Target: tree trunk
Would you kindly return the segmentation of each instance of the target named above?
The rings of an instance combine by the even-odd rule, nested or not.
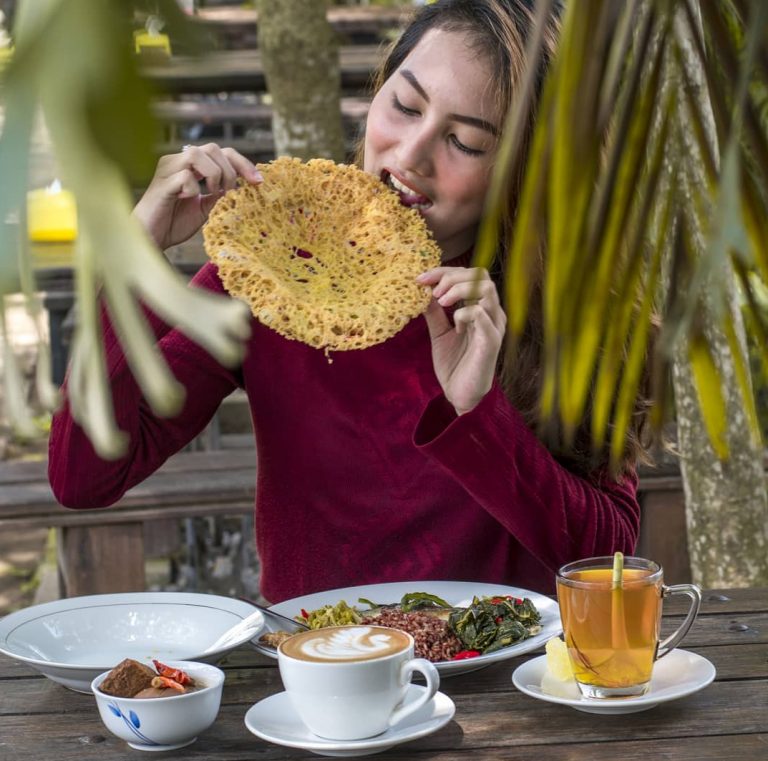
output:
[[[733,356],[723,332],[717,327],[708,304],[700,316],[708,343],[721,374],[728,423],[726,436],[730,454],[728,461],[721,462],[712,448],[700,410],[696,388],[688,360],[688,347],[685,340],[677,347],[673,363],[673,380],[682,478],[685,492],[689,550],[694,581],[705,587],[759,586],[768,584],[768,501],[763,463],[764,451],[752,434],[737,381]],[[710,116],[708,140],[717,156],[717,142],[704,73],[697,67],[691,46],[683,49],[683,64],[690,71],[689,81],[693,83],[693,97],[702,105],[701,112]],[[731,313],[740,343],[744,362],[748,365],[746,343],[733,272],[729,262],[716,274],[727,286],[727,307]],[[687,130],[681,130],[682,146],[689,167],[701,166],[693,140]],[[705,241],[703,230],[693,230],[694,245],[704,247]],[[704,177],[695,175],[688,181],[704,185]],[[679,79],[671,86],[684,87],[683,82]],[[686,192],[690,203],[689,187]]]
[[[258,0],[258,42],[273,109],[272,125],[276,155],[289,155],[305,159],[323,157],[341,161],[345,156],[340,104],[340,78],[338,48],[338,38],[326,18],[327,0]]]

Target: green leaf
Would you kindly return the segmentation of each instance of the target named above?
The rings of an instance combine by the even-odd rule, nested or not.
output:
[[[578,334],[570,341],[568,355],[562,366],[560,410],[565,424],[572,432],[581,420],[590,391],[593,372],[606,328],[616,318],[611,309],[611,295],[614,290],[614,282],[626,267],[622,261],[625,251],[622,241],[626,234],[632,201],[635,197],[653,128],[654,106],[659,97],[663,43],[667,29],[663,26],[656,56],[650,63],[651,73],[640,95],[636,98],[633,88],[611,149],[611,158],[597,205],[607,209],[607,218],[598,211],[597,221],[606,219],[602,229],[593,229],[590,239],[591,247],[597,249],[597,268],[589,272],[589,278],[582,278],[583,290],[575,301],[580,309],[570,317],[570,324],[579,326]],[[665,112],[661,115],[666,124],[672,100],[667,98]],[[621,310],[621,303],[616,299],[612,301]],[[637,56],[645,55],[642,48]],[[658,151],[656,161],[660,162]]]
[[[699,400],[702,415],[712,445],[718,457],[722,460],[728,459],[729,451],[726,435],[727,427],[727,415],[720,374],[714,360],[708,343],[702,334],[698,333],[691,337],[688,348],[688,355]]]
[[[544,0],[538,4],[535,25],[526,50],[526,67],[524,79],[515,90],[515,96],[507,114],[489,187],[473,256],[473,266],[490,269],[497,251],[503,209],[509,203],[510,183],[517,174],[522,155],[528,123],[528,117],[537,82],[547,18],[551,12],[552,0]]]

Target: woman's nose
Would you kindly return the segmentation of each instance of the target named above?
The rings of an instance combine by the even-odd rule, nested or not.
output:
[[[434,160],[434,136],[430,130],[424,126],[420,126],[404,133],[400,143],[398,161],[401,167],[418,175],[427,176],[432,172]]]

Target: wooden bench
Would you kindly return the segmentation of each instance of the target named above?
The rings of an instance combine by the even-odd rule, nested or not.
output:
[[[669,584],[690,583],[692,579],[687,539],[686,508],[681,474],[676,466],[656,469],[640,469],[639,499],[642,513],[640,532],[636,552],[638,556],[652,559],[660,563],[664,569],[665,582]]]
[[[215,100],[198,96],[193,100],[158,100],[153,105],[154,113],[163,130],[157,148],[159,155],[179,151],[184,144],[201,144],[213,141],[235,149],[257,162],[267,162],[275,156],[274,140],[271,128],[272,109],[270,104],[234,98]],[[348,157],[352,157],[369,108],[370,100],[365,97],[342,97],[341,108]]]
[[[236,441],[250,441],[250,445],[205,452],[182,452],[173,456],[154,474],[131,490],[116,504],[107,508],[84,510],[66,510],[55,500],[47,480],[47,461],[16,461],[0,463],[0,531],[12,526],[17,529],[55,527],[58,533],[57,546],[61,593],[65,596],[145,590],[145,533],[158,521],[204,516],[249,514],[253,509],[256,472],[256,459],[251,436],[235,437]]]
[[[330,24],[345,43],[356,44],[368,44],[377,43],[387,39],[388,33],[400,27],[413,10],[413,5],[398,6],[330,6],[327,12],[327,17]],[[205,31],[209,32],[219,46],[226,49],[253,48],[257,47],[258,12],[254,9],[236,5],[223,5],[216,7],[199,9],[193,18]]]
[[[222,50],[199,56],[174,55],[164,64],[146,64],[142,66],[142,73],[158,91],[173,94],[237,92],[262,93],[266,91],[266,83],[259,50]],[[344,94],[359,95],[367,89],[371,75],[383,55],[383,47],[379,45],[353,45],[340,47],[339,58],[342,90]]]
[[[182,452],[172,457],[154,474],[131,490],[113,507],[88,510],[66,510],[55,500],[47,481],[46,462],[0,462],[0,530],[56,527],[60,593],[65,596],[145,590],[145,565],[147,540],[160,522],[200,516],[249,515],[253,509],[256,472],[256,457],[251,433],[222,437],[222,449],[202,452]],[[684,497],[679,474],[655,474],[648,472],[641,477],[640,494],[642,520],[638,554],[655,559],[663,565],[667,583],[682,583],[690,578],[686,536]]]

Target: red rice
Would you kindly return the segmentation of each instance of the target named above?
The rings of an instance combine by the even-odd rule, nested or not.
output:
[[[416,612],[404,612],[394,609],[383,611],[375,616],[363,617],[362,624],[387,626],[405,631],[413,636],[415,644],[415,656],[428,659],[433,662],[448,660],[464,648],[461,642],[449,628],[447,621],[428,614]]]

